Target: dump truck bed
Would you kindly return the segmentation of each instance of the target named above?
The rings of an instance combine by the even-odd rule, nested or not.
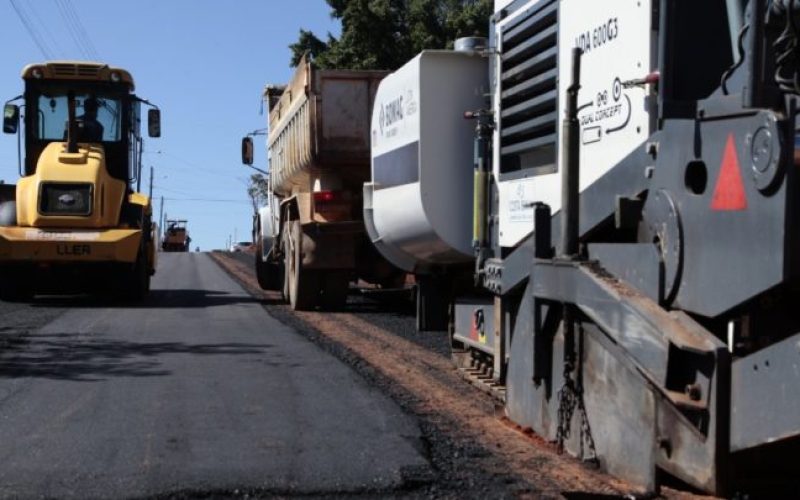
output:
[[[310,192],[313,179],[333,170],[341,179],[345,188],[360,189],[362,184],[370,178],[370,124],[373,101],[379,82],[388,73],[381,71],[319,70],[304,59],[298,66],[298,70],[279,98],[267,99],[269,106],[269,131],[268,142],[274,191],[279,194],[287,195],[293,192]]]

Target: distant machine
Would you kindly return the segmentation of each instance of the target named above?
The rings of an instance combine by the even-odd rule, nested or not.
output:
[[[172,220],[167,220],[164,235],[162,241],[162,250],[166,252],[188,252],[190,247],[191,240],[187,228],[187,220],[181,220],[176,219]]]

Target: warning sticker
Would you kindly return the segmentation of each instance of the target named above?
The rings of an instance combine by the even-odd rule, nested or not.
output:
[[[747,200],[734,138],[733,134],[729,134],[727,140],[721,164],[720,172],[713,195],[711,203],[711,209],[717,211],[738,211],[747,209]]]

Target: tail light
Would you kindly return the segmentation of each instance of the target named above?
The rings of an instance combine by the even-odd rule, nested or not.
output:
[[[314,199],[315,203],[327,203],[332,202],[341,201],[341,196],[337,193],[333,191],[321,191],[314,193]]]
[[[313,193],[314,219],[320,222],[330,222],[351,220],[353,210],[352,201],[349,193],[345,191],[320,191]]]

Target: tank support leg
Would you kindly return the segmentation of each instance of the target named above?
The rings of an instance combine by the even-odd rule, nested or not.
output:
[[[450,295],[446,278],[437,276],[425,276],[420,278],[417,287],[416,299],[417,319],[417,331],[444,331],[448,329]]]

